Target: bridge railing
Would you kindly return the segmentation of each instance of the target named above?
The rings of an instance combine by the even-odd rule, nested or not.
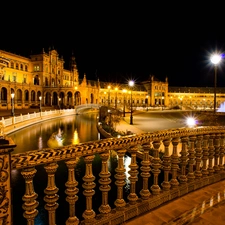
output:
[[[46,212],[48,224],[121,224],[130,219],[143,214],[167,202],[180,197],[188,193],[225,179],[224,153],[225,127],[221,126],[185,128],[128,136],[119,138],[112,138],[61,147],[53,149],[49,148],[17,154],[12,154],[14,144],[12,140],[6,138],[5,143],[1,145],[1,171],[0,175],[2,203],[0,207],[0,220],[9,222],[13,218],[11,207],[16,205],[10,194],[10,181],[20,174],[24,182],[23,202],[21,206],[25,220],[29,224],[33,224],[40,212]],[[35,180],[45,176],[46,180],[45,184]],[[83,162],[84,173],[76,169]],[[38,195],[42,197],[43,207],[38,200]],[[220,200],[224,200],[224,194],[220,193]],[[77,177],[78,173],[81,179],[78,183]],[[208,203],[203,207],[211,207]],[[181,220],[190,219],[187,216]],[[65,217],[64,222],[60,221],[63,217]],[[159,157],[162,152],[164,157]],[[43,186],[42,191],[38,189]],[[59,208],[62,203],[63,207]],[[61,177],[57,174],[61,173]]]

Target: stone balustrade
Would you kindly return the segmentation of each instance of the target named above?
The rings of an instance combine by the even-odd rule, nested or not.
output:
[[[225,179],[224,152],[225,126],[208,126],[202,127],[174,129],[136,135],[132,135],[119,138],[112,138],[79,144],[66,146],[55,149],[50,148],[17,154],[11,154],[15,145],[12,140],[5,137],[1,139],[0,152],[1,170],[0,179],[1,185],[0,224],[12,224],[12,201],[10,181],[12,176],[12,171],[16,171],[22,175],[25,187],[22,207],[24,211],[23,215],[29,225],[33,224],[39,212],[37,208],[39,204],[37,198],[39,194],[35,190],[34,179],[40,167],[44,169],[47,180],[44,191],[44,208],[48,213],[48,220],[50,225],[59,224],[56,219],[56,215],[60,214],[59,207],[59,189],[56,183],[56,175],[62,163],[66,166],[67,174],[64,193],[66,194],[65,201],[68,205],[68,217],[64,223],[68,225],[81,224],[121,224],[128,220],[151,210],[167,202],[180,197],[188,193]],[[85,164],[85,172],[82,178],[82,186],[83,190],[79,190],[75,174],[76,166],[82,158]],[[79,198],[84,199],[86,206],[81,216],[77,215],[78,202]],[[110,172],[109,162],[112,157],[112,152],[117,162],[116,170]],[[94,163],[95,157],[99,157],[101,162],[101,170],[96,175]],[[124,157],[128,154],[130,159],[128,174],[125,167]],[[93,205],[94,201],[98,201],[99,207],[94,209]],[[125,190],[125,183],[129,183],[129,191]],[[96,198],[97,191],[101,193],[100,197]],[[224,200],[224,192],[219,199]],[[158,154],[163,152],[163,158]],[[140,152],[142,157],[138,158]]]

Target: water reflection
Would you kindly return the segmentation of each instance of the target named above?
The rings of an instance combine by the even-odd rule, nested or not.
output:
[[[52,148],[62,146],[73,144],[82,143],[88,141],[98,140],[100,137],[98,131],[96,127],[97,117],[98,113],[90,113],[92,114],[75,115],[59,118],[47,121],[33,125],[13,133],[8,135],[16,143],[17,147],[15,148],[13,153],[18,153],[25,152],[31,150],[35,150],[39,149],[39,150],[50,147]]]

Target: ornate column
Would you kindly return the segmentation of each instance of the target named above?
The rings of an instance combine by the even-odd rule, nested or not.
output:
[[[49,225],[55,225],[56,223],[56,217],[55,219],[56,213],[56,209],[58,208],[58,204],[57,201],[59,198],[58,194],[57,196],[58,189],[55,184],[55,174],[57,170],[58,166],[58,164],[56,163],[50,163],[44,166],[48,176],[48,184],[45,190],[44,191],[45,195],[44,199],[45,203],[46,201],[45,208],[48,212],[49,217]]]
[[[102,162],[102,166],[100,174],[99,173],[100,178],[99,180],[100,186],[99,188],[102,193],[102,203],[100,207],[99,208],[99,212],[103,214],[103,215],[107,215],[111,210],[111,208],[108,203],[108,194],[111,189],[110,183],[111,185],[111,180],[110,178],[111,174],[108,170],[108,167],[107,162],[109,158],[109,152],[105,153],[100,154],[100,155]]]
[[[200,171],[200,166],[202,159],[202,143],[203,135],[198,135],[197,137],[196,152],[195,157],[196,155],[196,168],[195,175],[196,179],[200,179],[202,176],[201,169]]]
[[[161,185],[162,185],[163,191],[169,191],[171,186],[169,180],[169,173],[171,169],[171,161],[169,151],[169,146],[171,142],[171,140],[169,139],[165,139],[164,141],[163,139],[164,148],[165,146],[164,152],[162,166],[164,167],[162,167],[164,171],[164,180]]]
[[[66,225],[77,225],[79,224],[79,220],[76,216],[75,212],[75,204],[78,199],[77,192],[78,194],[79,190],[78,187],[77,189],[78,183],[75,178],[75,167],[79,159],[80,158],[74,158],[76,159],[72,159],[65,162],[67,166],[68,170],[68,180],[65,185],[67,187],[65,191],[65,192],[67,195],[66,200],[69,204],[69,217],[67,221],[66,220]]]
[[[193,180],[194,182],[195,177],[194,173],[194,169],[193,169],[195,162],[195,144],[196,136],[192,136],[188,139],[190,140],[190,144],[188,152],[189,153],[188,157],[189,171],[187,175],[188,181],[192,182]]]
[[[158,176],[160,172],[160,169],[159,169],[161,165],[160,166],[159,149],[160,145],[160,141],[154,141],[153,144],[154,149],[153,153],[152,168],[153,168],[152,171],[154,179],[153,185],[152,185],[150,189],[151,189],[153,195],[158,195],[160,192],[160,188],[158,184]]]
[[[136,183],[138,180],[138,166],[136,161],[137,147],[135,146],[136,147],[131,147],[129,151],[131,155],[131,164],[129,165],[130,169],[130,171],[128,172],[130,175],[129,179],[131,184],[130,187],[130,194],[128,195],[128,199],[130,204],[135,204],[138,199],[138,197],[136,193]]]
[[[171,186],[172,190],[173,188],[177,188],[179,185],[179,183],[177,179],[177,171],[179,167],[178,165],[179,161],[179,159],[177,151],[177,146],[180,140],[179,138],[173,138],[172,140],[173,148],[173,152],[171,156],[171,167],[172,177],[170,181]]]
[[[34,167],[31,168],[23,169],[21,173],[23,177],[25,180],[25,193],[22,199],[24,202],[23,206],[22,206],[25,211],[23,215],[27,220],[27,225],[32,225],[34,224],[34,220],[35,218],[38,214],[37,208],[39,204],[36,200],[38,196],[35,192],[34,190],[33,183],[33,179],[37,171]]]
[[[150,164],[149,155],[150,145],[146,144],[145,144],[141,147],[143,147],[143,152],[144,150],[143,156],[143,160],[141,161],[141,165],[140,170],[142,171],[141,174],[141,175],[143,179],[143,188],[140,192],[141,197],[143,200],[147,200],[150,196],[151,194],[148,187],[148,181],[150,176],[150,169],[151,171]]]
[[[209,154],[208,143],[210,135],[206,134],[204,135],[203,136],[203,145],[202,149],[203,151],[202,155],[203,153],[202,162],[203,160],[202,173],[203,177],[209,176],[208,175],[209,173],[207,169],[207,162]]]
[[[182,137],[181,139],[182,145],[182,149],[180,153],[181,154],[180,158],[181,162],[180,161],[181,169],[181,175],[179,176],[179,180],[180,184],[187,184],[186,168],[187,164],[187,158],[188,160],[187,153],[187,144],[189,139],[187,138],[189,137]]]
[[[118,161],[118,165],[116,169],[115,170],[116,173],[115,176],[116,179],[115,184],[117,187],[117,198],[114,203],[118,210],[119,209],[123,209],[124,206],[125,208],[126,203],[124,199],[123,198],[123,186],[126,184],[125,179],[126,178],[125,171],[126,171],[124,167],[123,158],[126,152],[126,150],[124,149],[119,149],[118,151],[117,149]]]
[[[209,141],[209,162],[208,169],[209,175],[213,175],[214,173],[213,165],[214,151],[214,140],[215,134],[210,134]]]
[[[224,170],[223,160],[224,156],[225,148],[224,150],[224,145],[225,133],[221,133],[220,146],[220,153],[219,166],[221,170]]]
[[[5,137],[3,129],[4,127],[2,123],[0,123],[0,194],[1,198],[0,211],[0,224],[13,224],[12,221],[12,206],[11,201],[12,203],[11,190],[11,159],[10,155],[13,150],[14,147],[16,147],[15,143],[13,142],[11,138]]]
[[[95,216],[96,215],[93,209],[92,208],[92,198],[95,193],[95,191],[94,189],[96,185],[94,182],[95,178],[92,171],[92,163],[94,159],[95,156],[94,155],[83,157],[86,164],[85,175],[83,178],[84,184],[83,182],[82,186],[84,189],[83,193],[86,198],[86,209],[83,213],[82,215],[84,218],[85,219],[93,219]]]
[[[214,160],[214,166],[213,168],[216,173],[218,173],[220,170],[219,164],[220,148],[220,139],[221,133],[220,135],[219,133],[215,135],[214,144],[215,149]]]

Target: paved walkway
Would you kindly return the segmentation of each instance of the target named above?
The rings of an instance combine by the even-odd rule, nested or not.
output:
[[[126,222],[125,225],[166,225],[164,224],[175,225],[189,224],[194,225],[225,225],[225,201],[222,201],[213,207],[208,208],[208,210],[205,209],[209,202],[213,205],[211,198],[217,196],[219,192],[221,197],[223,193],[224,195],[225,180],[217,183],[213,184],[201,189],[188,194],[178,199],[164,205],[150,212]],[[176,219],[181,218],[187,216],[190,218],[189,222],[182,223]],[[195,214],[199,209],[202,213],[200,216],[195,218]]]

